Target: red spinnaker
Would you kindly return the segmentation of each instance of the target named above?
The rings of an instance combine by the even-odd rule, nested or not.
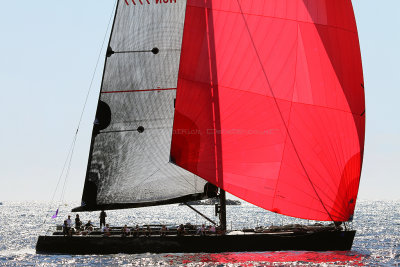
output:
[[[357,31],[351,0],[188,0],[180,65],[171,153],[171,158],[175,163],[244,200],[271,211],[295,217],[316,220],[347,221],[353,214],[357,196],[363,155],[365,124],[365,110],[362,65]]]

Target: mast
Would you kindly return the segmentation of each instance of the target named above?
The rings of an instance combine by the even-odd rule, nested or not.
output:
[[[221,230],[224,234],[226,231],[226,192],[221,187],[219,197],[220,204],[219,211],[220,224]]]

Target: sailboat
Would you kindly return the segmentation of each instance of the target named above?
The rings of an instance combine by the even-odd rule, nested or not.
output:
[[[92,137],[81,206],[72,210],[76,212],[133,208],[186,202],[216,197],[220,199],[217,210],[220,215],[219,234],[207,236],[187,235],[183,236],[155,235],[145,238],[84,236],[63,237],[57,234],[39,237],[36,249],[41,253],[77,253],[207,252],[288,250],[351,250],[355,230],[344,230],[338,225],[352,220],[358,192],[364,148],[365,118],[364,87],[361,57],[357,29],[351,0],[118,0],[111,34],[105,59],[105,65]],[[333,222],[335,227],[320,231],[283,231],[233,235],[226,228],[225,192],[269,211],[302,219]]]

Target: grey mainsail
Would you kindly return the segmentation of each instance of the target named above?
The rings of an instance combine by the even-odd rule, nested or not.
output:
[[[205,197],[206,181],[183,169],[169,162],[169,156],[174,114],[174,103],[175,99],[186,4],[186,0],[171,1],[166,3],[159,1],[140,1],[135,3],[123,0],[118,0],[114,23],[107,52],[103,78],[92,138],[88,166],[81,206],[73,211],[127,208],[181,202]]]

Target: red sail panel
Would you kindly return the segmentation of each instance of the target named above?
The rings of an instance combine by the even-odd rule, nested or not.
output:
[[[299,218],[332,221],[346,221],[353,215],[358,189],[363,155],[365,124],[365,107],[361,58],[357,31],[351,0],[188,0],[181,55],[171,153],[171,161],[244,200],[271,211]]]

